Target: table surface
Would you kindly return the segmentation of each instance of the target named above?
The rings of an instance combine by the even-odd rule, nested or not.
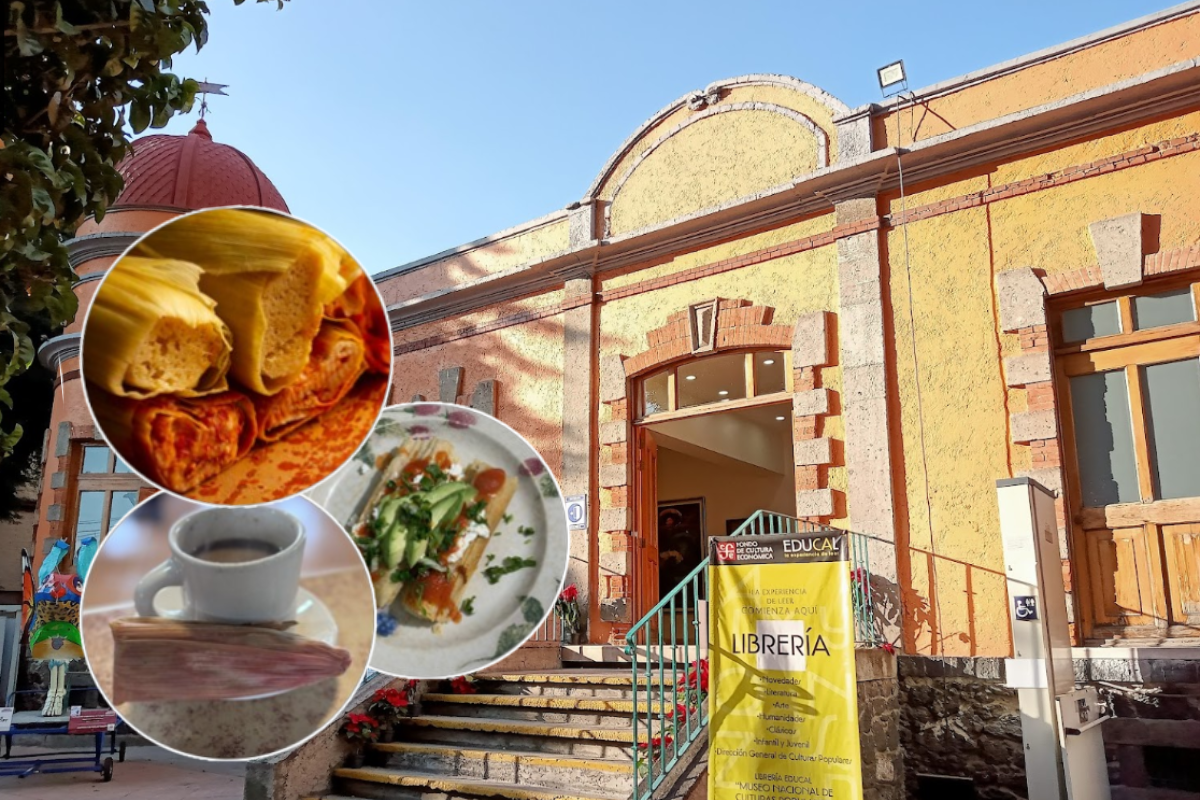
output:
[[[338,645],[352,653],[351,666],[343,675],[273,697],[254,700],[151,702],[129,702],[115,706],[122,719],[144,736],[161,745],[189,755],[222,759],[260,757],[293,746],[332,722],[355,692],[367,665],[374,633],[374,601],[371,589],[360,568],[301,578],[301,584],[325,604],[339,625]],[[91,670],[104,695],[111,696],[113,643],[109,622],[113,619],[134,614],[132,608],[109,608],[83,614],[83,633]]]

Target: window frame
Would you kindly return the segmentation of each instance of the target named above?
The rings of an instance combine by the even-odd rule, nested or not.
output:
[[[117,456],[116,451],[104,441],[90,440],[75,443],[75,454],[71,461],[73,481],[71,511],[68,531],[72,552],[78,544],[77,537],[81,506],[81,494],[87,491],[99,491],[104,493],[100,521],[99,539],[106,537],[110,531],[110,518],[114,493],[120,492],[136,492],[139,496],[146,485],[135,472],[115,472]],[[87,449],[101,447],[108,450],[107,472],[84,473],[83,468]]]
[[[1140,285],[1136,290],[1114,298],[1110,292],[1092,294],[1057,309],[1054,333],[1056,340],[1061,342],[1061,322],[1064,311],[1083,306],[1117,301],[1123,332],[1054,347],[1057,384],[1058,414],[1063,436],[1063,467],[1075,491],[1078,513],[1089,518],[1089,527],[1096,522],[1090,518],[1112,506],[1090,507],[1083,505],[1070,379],[1082,375],[1121,370],[1125,373],[1134,439],[1134,450],[1140,497],[1139,503],[1115,504],[1124,506],[1177,502],[1158,498],[1154,480],[1144,388],[1141,368],[1150,365],[1200,358],[1200,280],[1192,277]],[[1133,331],[1133,297],[1157,294],[1185,287],[1190,287],[1197,320]]]
[[[783,348],[771,347],[727,349],[679,360],[641,376],[635,382],[636,415],[635,421],[639,423],[664,421],[736,409],[742,409],[772,404],[791,399],[794,389],[794,379],[792,367],[792,350]],[[713,402],[683,407],[678,407],[677,378],[679,370],[688,366],[694,366],[708,359],[731,355],[743,355],[743,377],[745,384],[745,397],[733,400]],[[784,390],[756,395],[758,383],[756,356],[762,353],[777,353],[783,358]],[[645,414],[645,384],[647,380],[663,373],[667,372],[667,409],[650,414]]]

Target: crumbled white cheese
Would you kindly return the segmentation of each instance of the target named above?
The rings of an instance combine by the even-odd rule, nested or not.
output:
[[[447,560],[449,564],[457,563],[463,556],[463,555],[476,538],[489,538],[491,532],[489,528],[485,523],[473,522],[461,534],[455,547],[449,554]]]
[[[457,481],[462,479],[464,475],[463,467],[459,464],[452,464],[446,473],[450,478]]]
[[[418,472],[412,476],[411,481],[414,486],[419,485],[425,476],[425,472]]]

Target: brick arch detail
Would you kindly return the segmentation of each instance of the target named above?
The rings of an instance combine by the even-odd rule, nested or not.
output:
[[[774,308],[767,306],[754,306],[748,300],[718,298],[712,350],[693,351],[689,317],[690,309],[686,308],[669,315],[666,324],[647,332],[647,349],[623,362],[625,378],[634,378],[676,361],[731,349],[782,347],[786,348],[792,345],[793,326],[773,324]]]
[[[792,353],[793,421],[797,515],[816,521],[829,521],[838,505],[827,482],[835,448],[823,433],[824,419],[831,413],[831,391],[822,385],[822,368],[834,364],[837,349],[832,340],[832,314],[821,311],[803,315],[791,324],[776,323],[774,307],[754,305],[747,300],[717,298],[711,349],[694,349],[690,323],[691,305],[669,315],[664,324],[647,332],[645,350],[633,356],[610,354],[600,361],[600,423],[598,546],[601,620],[610,624],[610,640],[620,643],[633,622],[632,562],[634,518],[632,504],[632,432],[633,410],[629,393],[636,380],[678,361],[731,351],[762,348],[786,349]]]

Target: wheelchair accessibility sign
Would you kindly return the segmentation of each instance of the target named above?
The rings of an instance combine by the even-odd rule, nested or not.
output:
[[[1038,619],[1038,614],[1036,596],[1013,596],[1015,619],[1019,621],[1034,621]]]
[[[586,529],[587,525],[587,494],[569,496],[565,498],[566,511],[570,529],[575,530]]]

